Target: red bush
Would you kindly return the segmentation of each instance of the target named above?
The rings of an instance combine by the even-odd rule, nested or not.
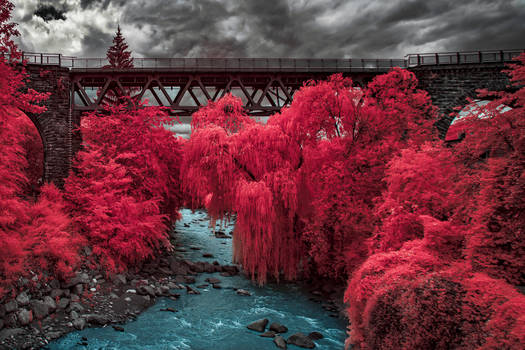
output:
[[[85,149],[79,152],[74,165],[76,170],[66,179],[65,190],[75,225],[88,240],[93,247],[93,251],[110,270],[120,269],[152,257],[162,248],[170,248],[167,232],[168,219],[175,219],[179,217],[178,209],[181,205],[182,199],[179,177],[181,146],[178,140],[162,126],[169,121],[165,112],[153,107],[143,108],[130,108],[126,105],[107,107],[107,112],[99,114],[93,113],[83,118],[81,130],[85,144]]]

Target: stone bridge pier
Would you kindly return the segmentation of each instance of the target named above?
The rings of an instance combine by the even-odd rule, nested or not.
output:
[[[27,113],[28,117],[33,121],[42,139],[44,154],[44,166],[43,181],[48,182],[54,182],[57,186],[62,187],[71,167],[71,162],[80,145],[80,135],[76,130],[79,124],[79,117],[74,118],[70,95],[71,86],[69,69],[53,65],[48,66],[36,65],[28,65],[26,69],[30,79],[27,86],[39,92],[51,92],[50,98],[43,104],[48,108],[45,112],[38,114]]]

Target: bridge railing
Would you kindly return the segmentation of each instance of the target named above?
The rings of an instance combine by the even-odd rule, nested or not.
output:
[[[306,59],[284,58],[134,58],[134,69],[171,69],[179,71],[211,71],[215,72],[240,71],[247,71],[254,72],[258,71],[273,72],[285,71],[300,72],[309,72],[313,71],[320,72],[378,70],[383,70],[395,67],[406,67],[405,59]],[[51,53],[44,53],[22,52],[22,59],[29,64],[56,65],[73,69],[85,70],[105,68],[110,64],[106,58],[80,58]]]
[[[402,59],[395,60],[385,59],[304,59],[282,58],[135,58],[133,62],[135,69],[171,69],[179,71],[211,71],[215,72],[234,71],[248,71],[252,72],[261,71],[268,71],[277,72],[281,71],[304,72],[316,71],[321,72],[363,70],[382,70],[394,67],[404,67],[406,62]],[[107,60],[102,58],[78,58],[73,60],[68,67],[76,69],[95,69],[102,68],[108,65]]]
[[[524,49],[516,49],[514,50],[495,50],[479,51],[457,52],[428,53],[418,54],[411,54],[404,56],[407,63],[407,67],[412,67],[428,65],[466,64],[487,63],[511,62],[513,58],[518,56],[525,51]]]

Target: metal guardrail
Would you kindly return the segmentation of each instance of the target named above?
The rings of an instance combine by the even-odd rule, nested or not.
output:
[[[497,50],[477,51],[455,52],[430,53],[414,54],[409,54],[404,57],[408,67],[412,67],[430,65],[470,64],[485,63],[492,63],[509,62],[514,58],[525,52],[525,49],[516,49],[512,50]]]
[[[394,67],[406,68],[429,65],[466,64],[508,62],[525,51],[525,49],[517,49],[515,50],[500,50],[409,54],[403,59],[306,59],[284,58],[134,58],[134,69],[170,69],[180,71],[200,71],[223,72],[233,71],[266,72],[323,72],[382,71]],[[107,58],[80,58],[51,53],[44,53],[22,52],[22,59],[29,64],[56,65],[72,69],[85,70],[100,69],[108,66]]]

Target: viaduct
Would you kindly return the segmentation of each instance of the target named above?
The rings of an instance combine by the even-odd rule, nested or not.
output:
[[[61,186],[70,169],[71,160],[81,144],[81,137],[76,129],[84,112],[96,110],[105,96],[131,89],[143,99],[147,98],[151,104],[169,107],[172,114],[181,117],[182,122],[190,122],[192,113],[209,100],[216,100],[228,91],[242,98],[247,112],[254,116],[269,116],[291,102],[294,94],[308,79],[323,79],[332,74],[339,73],[350,77],[359,84],[365,84],[376,75],[385,73],[393,67],[402,67],[414,72],[419,81],[419,88],[428,91],[434,104],[440,108],[441,118],[435,124],[443,137],[451,121],[449,114],[454,107],[463,105],[468,97],[476,97],[476,89],[503,90],[510,84],[507,75],[501,72],[508,62],[525,50],[439,53],[407,55],[404,59],[341,59],[231,58],[216,59],[200,58],[144,58],[134,59],[134,69],[111,69],[103,68],[108,62],[104,59],[75,58],[56,54],[24,53],[22,58],[27,62],[26,69],[30,77],[28,86],[40,92],[50,92],[51,96],[46,103],[47,111],[38,115],[29,115],[41,135],[44,148],[44,181],[53,182]]]

